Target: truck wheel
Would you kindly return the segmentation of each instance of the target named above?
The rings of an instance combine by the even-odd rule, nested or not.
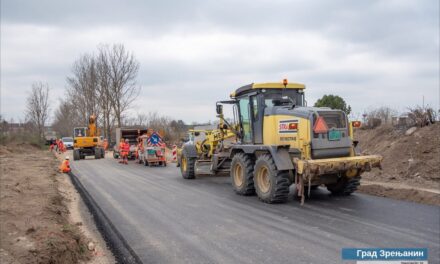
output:
[[[105,151],[102,147],[101,150],[101,158],[105,158]]]
[[[236,193],[240,195],[250,195],[255,194],[254,179],[254,174],[253,176],[254,168],[254,163],[249,155],[242,153],[237,153],[233,158],[231,164],[230,175],[232,183],[233,188]]]
[[[181,164],[180,169],[181,167],[181,173],[183,178],[186,179],[194,179],[195,177],[195,166],[196,158],[190,157],[188,157],[188,155],[185,149],[184,149],[182,153]]]
[[[264,154],[258,158],[255,165],[254,174],[254,185],[258,196],[261,201],[268,203],[282,203],[287,201],[289,192],[289,171],[281,171],[277,170],[274,162],[272,158],[269,154]]]
[[[94,151],[95,155],[95,159],[100,159],[101,157],[101,153],[100,148],[95,148]]]
[[[76,160],[80,160],[80,154],[78,149],[77,149],[73,151],[73,159]]]
[[[326,185],[327,189],[334,195],[348,196],[349,195],[356,191],[359,185],[360,185],[360,181],[361,177],[360,176],[356,176],[351,178],[348,178],[344,176],[339,179],[337,183],[331,184]]]

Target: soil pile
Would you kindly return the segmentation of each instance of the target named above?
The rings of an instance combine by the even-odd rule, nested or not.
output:
[[[377,154],[382,155],[384,159],[382,164],[383,170],[374,170],[368,173],[362,175],[363,180],[377,182],[396,183],[396,189],[399,189],[398,185],[404,184],[420,191],[396,195],[386,195],[387,190],[391,193],[399,193],[392,191],[389,184],[384,188],[378,188],[364,187],[360,190],[377,195],[389,196],[402,199],[406,196],[424,196],[409,200],[425,202],[426,198],[422,189],[427,189],[440,190],[440,122],[432,125],[420,128],[400,129],[400,130],[390,126],[383,126],[373,129],[360,129],[355,132],[355,139],[358,140],[363,154]],[[440,204],[438,195],[426,194],[432,197],[430,204]]]
[[[58,162],[50,152],[41,150],[28,144],[11,143],[6,146],[0,145],[0,165],[1,169],[0,184],[0,263],[76,263],[87,260],[91,257],[84,237],[76,225],[69,224],[68,217],[69,212],[57,188],[57,179],[59,175],[56,170]]]

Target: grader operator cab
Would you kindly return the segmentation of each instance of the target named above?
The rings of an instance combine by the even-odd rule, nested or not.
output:
[[[239,88],[229,96],[233,100],[217,102],[217,114],[221,121],[215,137],[208,138],[204,144],[189,142],[183,146],[181,161],[182,176],[186,179],[192,179],[199,171],[199,167],[209,167],[209,174],[227,171],[230,175],[233,188],[237,194],[250,195],[256,193],[263,202],[272,203],[279,203],[287,201],[290,185],[294,183],[303,204],[305,190],[324,185],[334,194],[349,195],[359,187],[361,174],[381,165],[382,157],[375,155],[361,156],[357,148],[357,142],[353,140],[353,125],[358,126],[359,122],[351,123],[343,111],[326,108],[309,107],[305,105],[304,93],[305,85],[297,83],[289,83],[285,80],[281,83],[270,83],[250,84]],[[223,104],[233,104],[235,124],[230,124],[223,118]],[[224,143],[226,137],[230,138],[232,133],[236,140],[230,144]],[[201,146],[209,146],[209,155],[203,150]]]
[[[97,159],[104,158],[105,154],[105,150],[103,149],[101,139],[98,134],[98,129],[96,123],[96,117],[93,115],[89,117],[89,122],[88,127],[80,127],[74,128],[74,145],[73,156],[74,160],[85,159],[86,156],[93,156]]]

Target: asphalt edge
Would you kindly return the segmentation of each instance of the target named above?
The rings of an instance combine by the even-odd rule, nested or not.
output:
[[[97,227],[103,237],[104,240],[114,255],[118,263],[137,264],[142,264],[142,261],[140,259],[124,238],[105,214],[93,198],[84,187],[78,178],[70,171],[68,174],[73,184],[79,193],[90,212],[92,214]]]

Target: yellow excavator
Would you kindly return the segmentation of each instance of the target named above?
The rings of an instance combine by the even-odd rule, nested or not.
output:
[[[99,130],[96,123],[96,116],[92,114],[89,118],[88,127],[78,127],[74,128],[74,145],[73,156],[74,160],[85,159],[86,156],[94,156],[96,160],[105,157],[105,151],[102,146],[102,142],[99,135]]]

